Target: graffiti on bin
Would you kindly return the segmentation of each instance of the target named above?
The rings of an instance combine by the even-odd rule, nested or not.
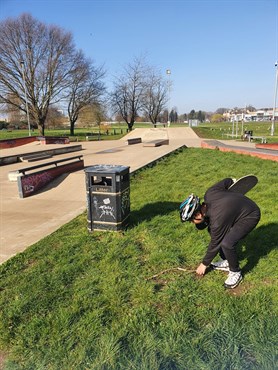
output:
[[[116,217],[115,214],[115,210],[113,206],[111,204],[110,198],[106,198],[101,201],[103,202],[99,202],[97,198],[98,197],[93,197],[93,204],[96,214],[97,217],[101,219],[101,218],[106,217],[112,217],[115,221]]]
[[[102,218],[104,216],[109,216],[113,218],[114,219],[116,219],[115,214],[114,207],[109,204],[111,203],[109,198],[105,198],[107,199],[103,199],[103,204],[99,206],[100,214],[100,218]]]
[[[121,209],[122,215],[126,215],[129,212],[130,204],[129,189],[127,189],[122,193],[121,204]]]

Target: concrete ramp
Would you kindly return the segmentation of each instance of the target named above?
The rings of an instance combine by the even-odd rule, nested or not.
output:
[[[155,140],[167,140],[168,138],[168,132],[167,128],[150,128],[143,133],[142,140],[143,142],[147,142]]]
[[[174,139],[199,139],[198,135],[196,134],[192,128],[188,127],[171,127],[166,130],[168,130],[168,134],[169,140]]]
[[[140,138],[142,139],[142,142],[153,140],[162,139],[168,138],[167,129],[143,128],[136,128],[130,132],[122,138],[121,139],[121,140],[126,141],[129,139]]]
[[[198,137],[192,129],[188,127],[170,127],[168,128],[136,128],[122,138],[121,140],[125,141],[132,138],[141,138],[143,142],[147,142],[155,140],[170,140],[168,141],[179,139],[179,140],[188,139],[199,139]]]

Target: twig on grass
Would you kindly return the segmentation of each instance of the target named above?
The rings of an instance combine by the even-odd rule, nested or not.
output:
[[[171,271],[182,271],[186,273],[193,273],[196,271],[194,270],[190,270],[179,267],[174,267],[176,268],[170,268],[162,271],[152,276],[145,279],[146,281],[151,280],[156,278],[162,275]]]

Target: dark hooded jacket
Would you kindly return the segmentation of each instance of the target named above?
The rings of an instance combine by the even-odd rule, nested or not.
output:
[[[204,199],[206,206],[206,220],[208,223],[208,228],[211,238],[206,254],[203,260],[204,265],[208,266],[219,251],[223,239],[236,222],[244,222],[244,219],[256,218],[256,219],[260,218],[260,210],[256,204],[245,195],[227,190],[233,184],[233,180],[230,178],[225,178],[208,189],[205,194]]]

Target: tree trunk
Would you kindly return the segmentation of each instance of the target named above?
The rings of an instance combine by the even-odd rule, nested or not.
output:
[[[44,136],[44,130],[45,132],[44,124],[39,123],[38,126],[39,130],[39,134],[42,136]]]
[[[70,136],[74,136],[74,128],[75,122],[70,122]]]
[[[46,114],[45,116],[37,119],[38,126],[39,128],[39,132],[41,136],[44,136],[45,134],[45,126]]]

